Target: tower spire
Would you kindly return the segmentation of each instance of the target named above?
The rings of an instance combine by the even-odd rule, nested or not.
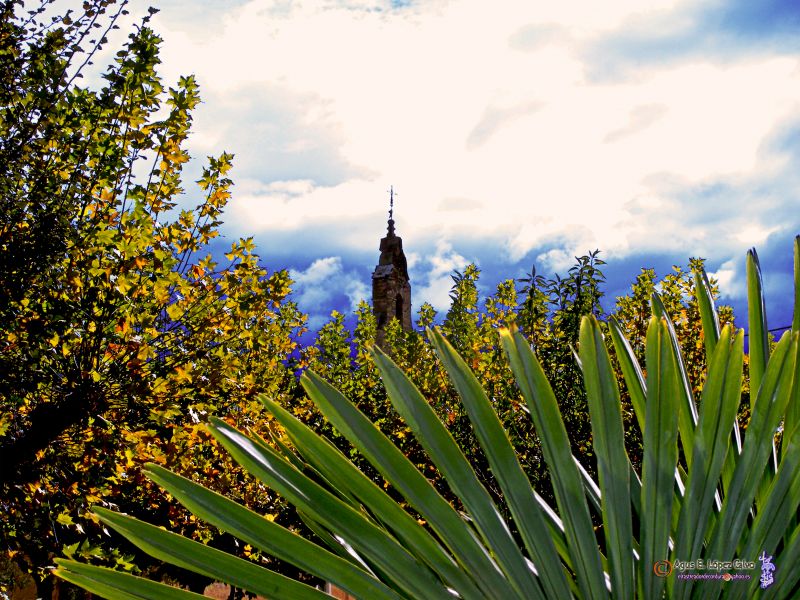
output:
[[[393,186],[390,186],[390,202],[388,224],[388,235],[394,235],[395,232],[393,216],[393,209],[394,195]]]
[[[411,314],[411,291],[406,258],[403,251],[402,240],[395,232],[394,209],[394,190],[392,185],[389,190],[388,234],[380,240],[380,257],[372,277],[372,304],[377,326],[376,341],[379,346],[383,344],[385,337],[385,328],[391,319],[398,319],[403,330],[412,331]]]

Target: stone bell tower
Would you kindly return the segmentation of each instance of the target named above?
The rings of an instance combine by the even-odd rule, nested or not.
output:
[[[412,331],[411,312],[411,290],[407,268],[406,258],[403,251],[401,238],[395,234],[395,223],[393,219],[393,188],[390,188],[390,205],[387,236],[380,240],[380,256],[379,261],[372,276],[372,298],[373,312],[377,321],[377,332],[376,341],[380,347],[385,339],[385,328],[391,318],[397,318],[405,331]]]

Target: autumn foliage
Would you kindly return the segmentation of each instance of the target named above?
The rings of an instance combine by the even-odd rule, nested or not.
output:
[[[261,413],[252,406],[255,391],[280,394],[291,376],[283,362],[295,349],[294,333],[303,327],[304,318],[287,299],[289,280],[286,271],[267,272],[255,255],[252,240],[235,240],[221,265],[212,257],[209,244],[219,233],[221,213],[230,196],[230,154],[209,158],[200,180],[185,196],[180,171],[189,158],[184,146],[199,95],[192,77],[181,78],[174,88],[165,89],[157,74],[159,37],[145,23],[135,30],[104,75],[100,89],[79,86],[81,67],[99,49],[124,8],[103,1],[86,4],[80,17],[58,16],[50,23],[47,11],[16,15],[14,3],[5,4],[0,51],[6,83],[1,92],[0,201],[3,207],[0,234],[0,373],[0,503],[3,550],[30,569],[43,568],[64,551],[134,568],[120,553],[102,551],[96,543],[102,531],[88,507],[97,504],[155,516],[163,524],[209,542],[216,534],[173,504],[165,504],[138,471],[145,460],[170,465],[254,505],[267,506],[272,498],[263,488],[248,483],[208,438],[201,423],[211,414],[224,415],[240,425],[260,423]]]
[[[265,393],[364,462],[323,420],[297,384],[297,374],[309,366],[351,398],[446,493],[446,486],[389,403],[369,353],[377,327],[368,304],[358,306],[353,331],[346,329],[345,316],[335,312],[308,348],[297,346],[306,320],[289,298],[291,282],[285,269],[268,271],[258,259],[252,239],[235,240],[224,254],[218,250],[222,213],[231,195],[231,154],[209,157],[199,181],[185,189],[181,170],[190,158],[185,147],[199,93],[193,77],[184,77],[170,88],[157,75],[159,38],[145,21],[131,33],[96,87],[81,85],[81,78],[125,11],[124,3],[90,0],[78,14],[53,14],[48,1],[28,13],[15,2],[3,3],[0,27],[0,165],[0,470],[0,553],[41,577],[55,556],[66,554],[129,570],[137,569],[120,540],[107,538],[90,508],[99,505],[127,512],[205,542],[261,561],[261,556],[201,522],[155,488],[140,472],[146,461],[163,465],[287,525],[303,528],[302,519],[222,453],[204,428],[211,414],[280,442],[280,432],[262,411],[255,394]],[[573,354],[583,314],[604,318],[602,261],[596,251],[580,258],[564,278],[547,279],[535,273],[501,282],[493,294],[481,300],[476,265],[454,274],[450,308],[440,320],[431,306],[423,303],[418,314],[419,331],[436,321],[487,391],[532,481],[548,494],[538,441],[499,345],[499,329],[515,322],[533,344],[557,396],[576,453],[592,471],[592,444],[581,374]],[[385,340],[392,357],[420,389],[469,455],[477,473],[493,492],[494,480],[456,395],[426,338],[390,321]],[[676,324],[696,391],[705,368],[700,322],[689,272],[679,269],[661,280],[661,296]],[[656,274],[644,269],[628,296],[618,299],[612,311],[641,358]],[[732,322],[730,309],[722,309],[722,322]],[[632,419],[630,401],[623,395],[623,406]]]

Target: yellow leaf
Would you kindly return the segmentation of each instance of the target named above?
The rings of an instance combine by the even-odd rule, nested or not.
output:
[[[130,322],[130,318],[126,317],[125,319],[121,319],[117,324],[115,328],[116,332],[124,336],[131,332]]]
[[[157,355],[151,346],[147,344],[143,344],[139,349],[137,353],[137,360],[145,361]]]
[[[69,514],[65,512],[60,514],[56,517],[56,521],[64,525],[72,525],[73,521]]]
[[[5,435],[11,423],[11,415],[7,413],[0,416],[0,436]]]
[[[177,304],[173,304],[167,307],[167,312],[169,316],[172,320],[178,320],[183,314],[183,310]]]
[[[123,276],[119,276],[117,280],[117,289],[123,294],[127,294],[131,287],[132,287],[131,283],[127,278]]]
[[[167,383],[166,379],[162,378],[157,378],[154,383],[152,387],[152,393],[157,394],[166,390],[167,388]]]
[[[184,381],[191,384],[192,378],[190,371],[191,366],[184,368],[178,365],[175,369],[176,379],[179,383]]]

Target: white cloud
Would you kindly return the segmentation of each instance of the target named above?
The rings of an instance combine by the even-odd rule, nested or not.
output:
[[[497,251],[513,262],[549,243],[538,258],[554,269],[571,262],[573,254],[597,247],[614,257],[651,251],[679,251],[681,255],[717,253],[717,261],[761,240],[785,224],[785,211],[765,211],[754,189],[741,190],[767,171],[780,175],[785,159],[768,143],[778,130],[800,118],[800,56],[786,52],[741,53],[724,61],[695,52],[664,63],[643,63],[627,78],[596,81],[591,73],[604,56],[586,56],[603,37],[658,31],[665,38],[685,33],[697,25],[697,2],[663,0],[643,6],[640,1],[531,3],[459,0],[419,3],[393,9],[390,2],[290,2],[252,0],[221,14],[217,10],[205,29],[185,26],[176,13],[158,21],[164,36],[165,79],[172,80],[187,69],[196,71],[205,101],[198,114],[195,144],[206,153],[225,148],[236,152],[242,173],[227,217],[235,228],[253,233],[303,231],[312,223],[345,232],[322,255],[346,248],[373,251],[376,224],[385,220],[385,190],[392,182],[400,192],[397,202],[398,227],[409,252],[421,240],[442,240],[434,257],[420,259],[418,269],[430,268],[419,292],[436,306],[446,306],[451,265],[464,266],[459,239],[505,239]],[[721,181],[730,186],[724,200],[739,210],[705,210],[724,198],[687,193]],[[299,234],[287,242],[304,248],[316,241]],[[442,272],[436,261],[449,264]]]
[[[739,265],[745,263],[741,257],[738,257],[724,262],[716,272],[709,273],[709,276],[716,279],[718,283],[720,294],[723,299],[742,298],[746,296],[746,291],[743,274]]]
[[[461,271],[471,262],[452,249],[450,244],[444,241],[439,241],[433,254],[420,260],[415,266],[415,271],[412,275],[412,281],[424,281],[426,283],[412,287],[412,293],[417,309],[423,302],[428,302],[439,312],[446,311],[450,305],[449,293],[453,284],[451,277],[453,271],[457,270]]]
[[[292,295],[301,310],[309,315],[309,327],[313,330],[317,329],[328,319],[328,313],[337,296],[344,294],[349,302],[349,310],[354,311],[361,300],[371,301],[371,292],[355,271],[344,269],[341,256],[319,258],[304,270],[297,270],[293,269],[289,271],[290,276],[294,282]]]
[[[570,268],[574,263],[575,252],[571,252],[561,248],[553,248],[537,256],[537,260],[544,268],[546,272],[563,272]]]
[[[335,278],[341,276],[343,270],[341,258],[337,256],[323,258],[316,260],[304,271],[290,270],[290,276],[295,283],[294,289],[297,301],[301,308],[310,311],[317,307],[328,306],[336,288],[329,285]]]
[[[757,223],[751,223],[753,222],[747,224],[735,234],[734,238],[743,244],[755,246],[763,244],[771,234],[777,231],[782,227],[779,226],[765,227]]]
[[[371,289],[360,279],[354,276],[350,276],[346,281],[344,287],[344,291],[350,303],[350,307],[351,311],[355,311],[360,301],[365,301],[371,304]]]

